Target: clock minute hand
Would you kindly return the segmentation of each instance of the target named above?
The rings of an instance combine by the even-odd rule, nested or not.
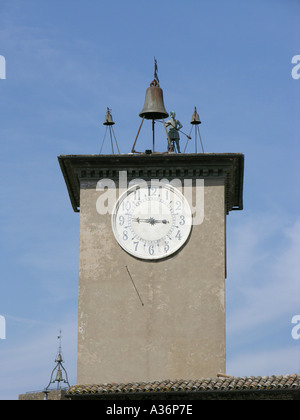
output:
[[[132,221],[139,223],[142,222],[147,222],[145,223],[149,222],[149,219],[143,219],[138,217],[136,218],[132,218]]]

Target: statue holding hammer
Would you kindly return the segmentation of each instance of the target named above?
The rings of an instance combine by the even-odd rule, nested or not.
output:
[[[171,117],[166,123],[167,128],[168,126],[170,127],[168,133],[173,149],[175,152],[175,147],[176,145],[177,152],[180,153],[180,143],[179,145],[180,139],[179,132],[182,127],[183,127],[179,120],[176,120],[175,117],[176,115],[174,111],[170,111],[170,117]]]

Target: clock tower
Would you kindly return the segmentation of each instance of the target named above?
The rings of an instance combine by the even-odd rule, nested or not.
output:
[[[165,123],[164,118],[168,117],[157,75],[156,60],[154,78],[146,92],[144,107],[139,115],[142,120],[130,154],[64,155],[58,157],[74,212],[80,212],[80,229],[77,384],[124,383],[212,377],[225,370],[225,289],[226,267],[226,217],[232,210],[242,210],[244,155],[237,153],[180,153],[179,132],[182,126],[175,118],[175,112],[170,112],[171,119]],[[134,150],[144,119],[152,121],[153,142],[152,149],[140,154]],[[169,151],[162,153],[155,152],[154,120],[163,120]],[[196,128],[200,121],[195,109],[191,124]],[[105,125],[111,127],[113,122],[108,108]]]
[[[225,372],[225,289],[226,265],[226,218],[230,211],[242,209],[243,166],[244,156],[238,153],[218,154],[201,153],[197,154],[156,154],[131,155],[60,155],[59,160],[74,211],[80,213],[79,294],[78,321],[78,383],[93,383],[147,381],[169,379],[190,379],[215,376],[220,372]]]

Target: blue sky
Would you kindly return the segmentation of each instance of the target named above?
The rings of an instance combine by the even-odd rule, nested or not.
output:
[[[16,399],[20,393],[41,389],[48,384],[58,345],[57,334],[62,329],[62,346],[71,383],[76,383],[76,355],[79,215],[73,213],[57,160],[59,154],[98,154],[105,133],[103,124],[106,108],[110,106],[115,123],[114,129],[122,154],[130,151],[140,123],[139,113],[143,107],[145,91],[153,77],[153,57],[157,58],[160,82],[167,111],[175,110],[185,132],[189,132],[191,116],[196,105],[202,122],[201,135],[206,152],[240,152],[245,154],[244,210],[230,213],[227,219],[227,277],[226,284],[227,326],[227,373],[238,376],[300,373],[300,341],[292,338],[292,317],[300,313],[300,240],[299,187],[300,79],[292,78],[292,57],[300,54],[300,3],[296,0],[183,0],[138,1],[64,0],[0,0],[0,53],[6,60],[6,79],[0,79],[1,202],[0,215],[1,278],[0,283],[0,314],[6,318],[6,340],[0,340],[0,399]],[[145,122],[138,143],[140,149],[151,148],[151,128]],[[164,152],[165,144],[159,141],[159,127],[157,127],[157,148]],[[110,153],[109,142],[103,152]]]

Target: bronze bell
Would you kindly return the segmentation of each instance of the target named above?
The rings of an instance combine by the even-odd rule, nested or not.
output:
[[[59,382],[63,381],[63,379],[62,372],[60,368],[58,368],[55,380],[55,382]]]
[[[55,361],[56,362],[61,363],[59,362],[63,362],[63,360],[61,354],[59,353]]]
[[[110,112],[111,111],[107,106],[107,111],[105,116],[105,120],[103,124],[104,125],[108,125],[108,126],[116,124],[113,121],[112,116]]]
[[[163,119],[169,116],[165,108],[163,98],[163,92],[156,80],[153,80],[150,85],[146,90],[144,106],[142,110],[139,115],[142,119],[143,118],[150,120]]]
[[[197,112],[196,108],[195,106],[194,112],[192,116],[192,119],[190,123],[193,125],[197,125],[202,123],[201,122],[199,116]]]

